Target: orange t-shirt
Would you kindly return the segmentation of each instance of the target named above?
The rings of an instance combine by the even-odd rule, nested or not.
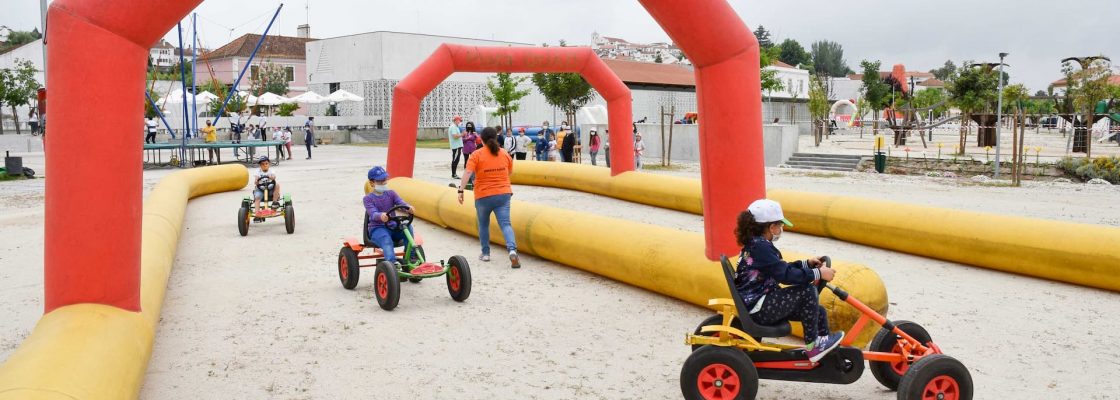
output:
[[[474,192],[476,199],[503,194],[511,194],[510,177],[513,165],[512,158],[504,149],[499,149],[498,155],[493,155],[485,146],[471,154],[465,169],[475,174]]]

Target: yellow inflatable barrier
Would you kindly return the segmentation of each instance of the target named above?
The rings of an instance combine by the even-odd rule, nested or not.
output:
[[[531,254],[704,307],[710,298],[728,298],[730,294],[718,262],[709,261],[704,254],[704,240],[701,234],[544,206],[515,200],[512,205],[512,221],[519,252]],[[460,205],[454,189],[408,178],[395,178],[390,181],[390,187],[417,209],[417,217],[476,237],[478,233],[472,192],[466,192],[464,204]],[[834,282],[880,313],[886,314],[888,304],[886,290],[879,276],[867,266],[833,260],[838,273]],[[831,325],[836,329],[847,329],[859,318],[858,312],[825,290],[821,301],[829,313]],[[496,220],[491,221],[491,238],[500,243],[505,243]],[[806,259],[808,255],[784,250],[783,255],[788,259]],[[860,345],[866,343],[877,330],[869,328],[863,341],[856,341]]]
[[[173,263],[188,199],[208,194],[240,189],[248,183],[248,171],[238,164],[185,170],[168,175],[152,190],[144,204],[141,261],[141,312],[136,313],[105,305],[81,304],[62,307],[42,316],[31,334],[0,368],[0,400],[57,399],[112,400],[137,398],[147,367],[171,268]]]
[[[782,190],[768,190],[768,197],[782,203],[785,216],[796,224],[791,231],[841,240],[905,253],[1057,281],[1120,292],[1120,252],[1115,249],[1120,240],[1120,228],[982,213],[851,197]],[[695,179],[631,172],[611,178],[608,169],[578,164],[534,162],[519,162],[512,178],[515,184],[556,187],[598,194],[654,206],[698,214],[702,213],[700,182]]]

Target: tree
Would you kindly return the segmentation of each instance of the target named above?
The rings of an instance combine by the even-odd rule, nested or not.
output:
[[[947,84],[950,100],[963,113],[960,134],[959,154],[964,154],[966,137],[969,129],[968,124],[971,114],[991,109],[997,98],[998,82],[997,76],[990,67],[962,68],[956,77]],[[971,65],[967,61],[964,65]]]
[[[815,143],[818,147],[827,125],[827,120],[830,108],[828,99],[829,95],[827,88],[829,77],[814,74],[810,77],[809,88],[809,111],[813,122]]]
[[[773,43],[770,38],[771,36],[770,32],[765,29],[762,25],[759,25],[757,29],[753,32],[759,44],[760,48],[767,49],[773,47]]]
[[[780,52],[777,59],[792,66],[798,66],[806,63],[810,59],[809,55],[800,44],[800,43],[793,39],[785,39],[779,46]]]
[[[7,41],[0,43],[0,53],[8,52],[7,51],[24,45],[33,41],[41,38],[41,35],[36,28],[31,31],[16,31],[14,30],[10,31]]]
[[[486,99],[488,101],[495,101],[498,105],[497,114],[503,117],[503,126],[508,129],[512,128],[512,113],[519,111],[519,100],[528,95],[531,91],[527,89],[519,90],[518,87],[529,78],[525,76],[513,77],[511,73],[498,73],[496,76],[496,82],[489,79],[487,81],[487,87],[490,92]]]
[[[947,60],[943,66],[939,68],[931,69],[929,72],[933,74],[936,79],[943,81],[949,81],[956,75],[957,69],[956,65],[950,60]]]
[[[765,49],[760,49],[760,63],[761,69],[760,74],[761,88],[763,92],[770,93],[784,89],[784,84],[777,76],[777,70],[767,69],[777,57],[781,50],[775,47]]]
[[[300,105],[296,103],[285,103],[279,105],[277,113],[278,116],[292,116],[294,111],[299,109]]]
[[[1033,95],[1036,97],[1045,97],[1047,96],[1047,92],[1043,90],[1039,90]]]
[[[228,93],[227,86],[215,80],[211,80],[206,84],[200,87],[212,93],[218,97],[209,103],[209,113],[216,117],[221,108],[222,104],[225,100]],[[221,113],[226,117],[232,113],[240,113],[246,109],[245,99],[239,94],[235,93],[226,106],[225,110]]]
[[[1072,99],[1075,110],[1083,111],[1085,116],[1083,120],[1086,127],[1086,158],[1091,157],[1091,136],[1090,132],[1094,121],[1092,116],[1096,110],[1098,103],[1108,98],[1115,92],[1109,83],[1109,79],[1112,74],[1111,64],[1102,58],[1098,58],[1082,68],[1074,72],[1072,63],[1068,62],[1063,65],[1063,71],[1067,77],[1067,92]]]
[[[10,105],[16,128],[16,133],[20,135],[19,117],[15,107],[29,104],[30,100],[34,97],[41,86],[35,79],[36,68],[30,60],[16,59],[15,68],[7,68],[0,70],[0,105],[5,104]],[[0,134],[4,133],[0,127]]]
[[[1012,125],[1012,164],[1011,168],[1012,180],[1012,185],[1016,186],[1020,186],[1021,165],[1023,160],[1023,153],[1024,127],[1022,121],[1022,115],[1024,110],[1025,104],[1029,97],[1029,90],[1022,84],[1015,84],[1004,87],[1003,93],[1004,103],[1011,109]]]
[[[843,56],[843,48],[839,43],[825,40],[811,43],[810,57],[816,73],[832,77],[842,77],[852,72]]]
[[[879,73],[881,62],[877,61],[872,62],[865,60],[860,63],[863,72],[862,83],[862,99],[865,100],[869,109],[873,110],[873,134],[878,134],[878,123],[880,112],[890,103],[890,86],[881,79]]]
[[[943,90],[932,88],[928,88],[915,92],[913,97],[912,104],[914,108],[929,108],[944,102],[947,98]],[[941,105],[933,109],[934,115],[942,115],[949,108],[944,104]]]
[[[549,104],[564,111],[566,118],[570,125],[575,126],[574,116],[576,112],[593,98],[592,86],[578,73],[534,73],[531,78],[532,81]],[[558,42],[560,47],[566,47],[566,41],[562,39]]]

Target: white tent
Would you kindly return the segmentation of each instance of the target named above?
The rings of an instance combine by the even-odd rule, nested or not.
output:
[[[213,100],[217,99],[222,100],[217,96],[208,91],[204,91],[199,93],[195,96],[197,103],[201,104],[208,103]]]
[[[274,106],[282,104],[292,103],[294,100],[269,92],[265,93],[258,97],[256,102],[251,104],[255,105],[270,106]]]
[[[332,93],[327,97],[329,101],[338,102],[359,102],[365,99],[347,91],[341,89]]]
[[[328,99],[311,91],[303,93],[290,99],[298,103],[311,104],[319,104],[329,100]]]

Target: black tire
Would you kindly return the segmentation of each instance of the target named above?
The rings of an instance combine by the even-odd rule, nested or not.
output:
[[[399,301],[400,289],[400,283],[396,268],[393,263],[386,261],[382,261],[376,264],[374,285],[372,289],[375,297],[380,307],[385,310],[393,310],[397,305]]]
[[[286,232],[290,234],[294,233],[295,227],[295,219],[294,210],[293,206],[289,204],[284,207],[284,217]]]
[[[870,361],[869,366],[872,373],[878,382],[890,390],[897,390],[900,382],[909,366],[904,364],[896,366],[889,362],[881,361]],[[876,335],[869,346],[868,350],[874,352],[894,353],[898,338],[891,330],[881,329]],[[932,340],[927,331],[918,324],[910,321],[900,320],[894,322],[901,330],[920,342],[924,345],[928,345]]]
[[[688,400],[716,399],[755,400],[758,388],[758,372],[749,358],[743,351],[730,347],[706,345],[691,354],[683,365],[680,377],[680,384],[683,396]]]
[[[421,245],[414,248],[412,253],[408,259],[408,264],[415,264],[419,258],[424,258],[427,262],[426,254]],[[408,281],[412,283],[418,283],[422,281],[422,278],[408,278]],[[416,257],[417,254],[422,257]]]
[[[238,213],[238,229],[240,236],[247,236],[249,227],[250,210],[246,207],[240,207]]]
[[[899,384],[897,396],[897,400],[921,400],[927,398],[940,398],[964,400],[973,400],[973,384],[971,376],[966,367],[959,361],[947,355],[941,354],[935,354],[921,358],[912,365]]]
[[[451,257],[448,262],[449,266],[448,272],[445,275],[450,296],[457,302],[463,302],[468,298],[471,292],[471,272],[466,258],[462,256],[457,255]]]
[[[694,331],[694,335],[703,336],[715,336],[710,333],[702,333],[700,328],[710,325],[721,325],[724,317],[720,314],[716,314],[708,317],[697,326]],[[733,317],[731,326],[737,329],[743,329],[739,321],[738,317]],[[692,345],[692,351],[695,351],[704,346],[702,345]]]
[[[346,245],[339,251],[338,262],[338,270],[340,282],[345,289],[352,290],[357,286],[360,274],[359,260],[356,252]]]

